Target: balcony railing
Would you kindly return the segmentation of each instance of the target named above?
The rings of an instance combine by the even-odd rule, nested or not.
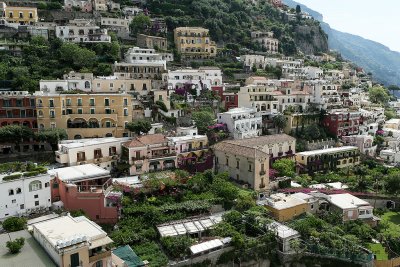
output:
[[[266,173],[266,171],[265,170],[261,170],[259,174],[261,175],[265,175]]]
[[[181,153],[196,151],[210,148],[207,146],[201,146],[203,147],[198,147],[186,149],[181,150]]]
[[[176,156],[176,152],[168,152],[170,153],[165,153],[159,154],[149,155],[148,158],[151,159],[155,159],[167,157],[171,157]]]

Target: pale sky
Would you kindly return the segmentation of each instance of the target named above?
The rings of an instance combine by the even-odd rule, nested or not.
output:
[[[345,32],[358,35],[367,39],[379,42],[393,50],[400,52],[400,0],[382,0],[378,1],[374,0],[295,0],[322,14],[325,22],[329,23],[332,28]]]

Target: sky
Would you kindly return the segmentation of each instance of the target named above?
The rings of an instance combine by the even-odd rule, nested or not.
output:
[[[400,51],[400,0],[382,0],[378,1],[374,0],[295,0],[322,14],[325,21],[334,29],[345,32],[358,35],[367,39],[373,40],[388,46],[391,50]]]

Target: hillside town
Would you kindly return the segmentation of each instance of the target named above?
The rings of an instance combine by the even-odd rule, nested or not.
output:
[[[247,37],[253,47],[239,48],[213,39],[213,28],[188,25],[171,28],[171,19],[153,15],[152,5],[143,1],[70,0],[45,2],[16,0],[0,2],[0,53],[5,61],[0,61],[0,193],[0,266],[123,267],[156,266],[299,266],[290,264],[302,263],[306,266],[398,266],[400,261],[400,223],[398,210],[400,187],[400,103],[393,92],[400,88],[377,83],[372,75],[334,51],[287,53],[288,41],[271,28],[251,28]],[[290,8],[278,0],[262,1],[239,1],[253,6],[266,5],[287,23],[314,26],[316,22],[308,13]],[[31,69],[23,65],[7,70],[7,66],[27,61],[35,66]]]

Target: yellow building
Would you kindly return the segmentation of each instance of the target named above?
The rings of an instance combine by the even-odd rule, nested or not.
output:
[[[333,171],[339,169],[351,168],[355,166],[360,164],[360,152],[358,147],[352,146],[345,146],[341,147],[329,148],[324,149],[307,151],[296,153],[296,160],[297,164],[298,172],[305,173],[307,172],[311,174],[320,171]]]
[[[9,23],[17,23],[21,25],[32,25],[36,22],[38,21],[38,15],[37,8],[31,7],[19,7],[7,6],[4,2],[0,2],[0,15],[5,18],[5,20]]]
[[[289,221],[298,216],[302,214],[310,211],[310,207],[307,201],[303,200],[303,199],[281,193],[280,193],[269,196],[264,202],[265,207],[271,211],[271,215],[277,220],[281,222]]]
[[[39,91],[36,95],[37,116],[39,129],[48,128],[59,128],[66,129],[69,139],[74,139],[100,137],[123,137],[128,136],[129,131],[125,129],[125,125],[132,120],[132,96],[126,93],[86,94],[46,94]]]
[[[174,39],[177,50],[182,55],[182,59],[207,59],[215,57],[217,52],[217,48],[215,42],[211,41],[209,34],[209,30],[204,28],[198,27],[179,27],[174,30]]]

